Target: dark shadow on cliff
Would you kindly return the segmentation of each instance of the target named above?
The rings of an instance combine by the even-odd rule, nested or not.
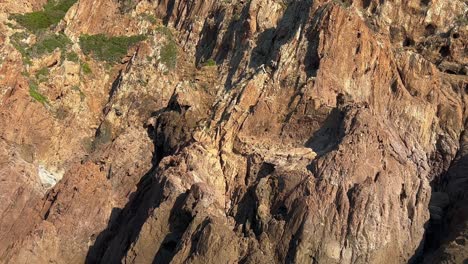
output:
[[[257,43],[252,51],[252,56],[249,63],[249,67],[255,69],[263,65],[272,67],[274,70],[280,59],[280,48],[294,39],[297,35],[299,30],[299,39],[295,40],[299,42],[306,31],[306,27],[309,21],[310,11],[313,4],[313,0],[307,0],[303,1],[295,1],[288,4],[286,9],[276,28],[270,28],[259,34]]]
[[[271,68],[274,72],[277,68],[280,59],[280,50],[282,46],[290,42],[297,34],[300,29],[300,38],[303,38],[303,31],[308,23],[311,8],[313,4],[313,0],[304,0],[302,1],[295,1],[288,4],[276,28],[269,28],[262,32],[258,35],[256,43],[253,45],[247,40],[240,50],[242,52],[236,52],[231,60],[229,74],[225,86],[231,87],[236,85],[245,78],[251,78],[248,74],[253,75],[266,67]],[[246,52],[251,49],[251,56],[248,65],[244,65],[244,69],[240,73],[237,81],[234,82],[232,79],[238,72]],[[252,38],[252,32],[247,31],[245,37]]]
[[[188,192],[182,194],[178,196],[171,210],[169,220],[169,233],[165,236],[159,249],[156,253],[153,263],[170,263],[177,251],[177,246],[185,231],[193,219],[191,213],[183,209],[188,195]]]
[[[204,23],[202,30],[200,34],[201,35],[200,39],[197,44],[196,48],[195,61],[196,65],[200,65],[210,59],[215,60],[217,64],[222,63],[219,58],[213,58],[213,53],[216,47],[216,43],[218,35],[222,28],[222,24],[225,18],[225,10],[220,10],[215,13],[210,15],[208,19]],[[228,28],[228,30],[234,30],[233,24],[235,23],[231,23]],[[214,24],[210,23],[210,19],[214,20]]]
[[[316,11],[312,20],[308,31],[306,35],[308,42],[307,52],[304,60],[305,70],[308,77],[316,77],[318,70],[320,66],[320,61],[321,57],[319,55],[317,51],[319,47],[320,38],[320,34],[319,30],[321,21],[326,20],[325,16],[326,16],[331,5],[324,5]]]
[[[233,204],[237,204],[236,212],[233,211],[229,213],[235,220],[237,228],[242,228],[241,232],[247,237],[252,230],[256,236],[260,236],[263,231],[262,227],[256,216],[257,216],[258,198],[255,193],[259,180],[270,175],[276,170],[274,165],[261,160],[257,160],[253,157],[249,157],[247,160],[247,174],[245,180],[246,186],[251,186],[245,190],[239,189],[235,191]]]
[[[302,39],[306,38],[308,43],[306,55],[303,60],[307,77],[315,77],[320,64],[320,58],[317,52],[319,44],[319,25],[329,9],[330,5],[324,5],[318,9],[311,16],[311,9],[313,5],[313,1],[298,1],[289,4],[277,27],[265,30],[264,32],[260,33],[255,47],[252,51],[252,56],[248,66],[255,69],[263,65],[269,67],[276,72],[280,59],[280,50],[282,46],[292,41],[298,43],[302,42]]]
[[[166,190],[167,178],[160,177],[159,164],[162,159],[179,151],[187,145],[192,138],[191,133],[195,121],[187,119],[184,114],[188,108],[178,104],[176,98],[172,97],[167,107],[151,114],[158,119],[155,124],[146,126],[147,132],[153,143],[155,151],[152,158],[152,167],[141,179],[137,186],[137,190],[131,194],[128,202],[123,209],[115,208],[106,229],[101,232],[96,239],[94,245],[90,247],[86,259],[86,263],[120,263],[122,258],[126,255],[132,243],[135,242],[144,224],[152,213],[153,209],[159,207],[162,202],[166,200],[168,194],[163,191]],[[162,246],[170,249],[173,241],[169,240]],[[177,232],[177,226],[172,227]],[[177,224],[177,220],[172,223]]]
[[[197,247],[196,249],[197,243],[195,242],[199,241],[203,234],[204,229],[212,222],[209,218],[206,218],[197,228],[195,232],[193,234],[191,238],[192,240],[191,247],[188,255],[191,256],[196,253]],[[168,258],[163,258],[164,253],[160,250],[153,261],[153,264],[168,263],[171,261],[177,251],[177,244],[174,244],[175,240],[172,245],[171,251],[165,254],[169,254]]]
[[[235,10],[228,27],[227,32],[222,38],[221,45],[216,55],[216,62],[219,64],[223,63],[228,57],[231,54],[229,61],[227,78],[225,84],[225,88],[230,89],[233,85],[233,78],[235,74],[241,66],[241,63],[250,46],[249,39],[252,37],[247,20],[251,3],[250,1],[242,7],[242,10]],[[243,74],[245,77],[245,68]]]
[[[163,20],[164,25],[167,25],[169,22],[175,7],[175,0],[169,0],[168,5],[167,3],[166,15]],[[158,3],[159,6],[163,0],[159,0]]]
[[[280,48],[291,41],[296,35],[298,30],[301,30],[301,39],[304,33],[304,29],[309,21],[310,10],[313,4],[312,0],[305,0],[289,3],[276,28],[267,29],[258,35],[256,43],[252,43],[251,39],[255,36],[256,32],[251,32],[248,19],[251,2],[247,2],[242,8],[242,10],[233,10],[234,14],[227,27],[216,53],[216,40],[222,30],[222,23],[226,23],[225,18],[226,14],[220,11],[212,15],[213,24],[206,21],[202,30],[202,36],[197,44],[196,55],[196,61],[197,65],[211,58],[219,65],[229,59],[228,68],[229,68],[224,88],[229,89],[236,85],[242,80],[250,77],[259,70],[262,65],[274,68],[276,64],[280,59]],[[252,49],[252,55],[249,61],[245,61],[245,57]],[[237,75],[236,81],[232,79]]]
[[[152,161],[152,167],[141,179],[137,186],[137,190],[130,195],[129,201],[123,209],[115,208],[112,211],[107,228],[100,233],[97,237],[94,244],[90,247],[86,258],[85,263],[100,263],[103,257],[107,254],[112,254],[112,263],[116,262],[120,263],[120,260],[125,254],[131,244],[136,238],[149,215],[150,208],[155,207],[161,202],[162,196],[161,192],[157,191],[153,192],[149,192],[150,189],[162,189],[164,183],[159,182],[155,182],[154,175],[155,175],[157,166],[160,160],[160,155],[154,153]],[[108,250],[111,244],[116,244],[114,239],[119,239],[121,243],[117,243],[121,248],[115,249],[108,253]],[[153,128],[149,127],[148,132],[154,143],[154,133]]]
[[[219,65],[225,62],[226,59],[231,55],[229,63],[229,71],[230,75],[227,80],[230,80],[237,69],[247,49],[249,36],[248,25],[245,21],[246,21],[251,2],[249,0],[246,4],[233,6],[232,14],[229,21],[226,21],[227,16],[225,8],[221,8],[217,10],[206,19],[201,32],[201,36],[196,46],[196,51],[195,58],[197,67],[211,58]],[[225,32],[219,44],[217,42],[220,32]],[[222,25],[227,23],[227,28]]]
[[[448,170],[437,177],[431,183],[431,199],[429,205],[429,210],[431,214],[430,220],[426,223],[424,237],[415,253],[409,261],[408,264],[431,263],[436,263],[448,261],[449,256],[443,251],[444,247],[450,247],[450,244],[458,244],[458,246],[464,246],[465,241],[459,239],[465,230],[468,219],[468,179],[468,135],[466,129],[462,134],[460,140],[460,148],[455,158],[452,160]],[[442,198],[446,195],[448,200],[444,202]],[[449,204],[444,206],[445,202]]]
[[[340,143],[345,135],[344,133],[343,122],[345,115],[342,111],[337,108],[334,108],[327,117],[324,122],[320,129],[316,131],[310,139],[306,142],[305,146],[312,148],[313,151],[316,152],[319,157],[324,155],[337,148]]]

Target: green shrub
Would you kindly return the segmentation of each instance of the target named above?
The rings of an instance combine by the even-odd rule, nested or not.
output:
[[[18,25],[7,22],[6,24],[5,22],[5,25],[13,29],[22,29],[22,27]]]
[[[29,91],[30,96],[38,102],[44,105],[48,105],[49,104],[48,99],[37,90],[38,88],[37,84],[33,82],[30,82],[30,86]]]
[[[108,37],[103,34],[99,34],[97,35],[84,35],[80,36],[80,45],[83,53],[87,55],[91,55],[97,59],[108,62],[117,62],[121,60],[127,53],[128,48],[136,43],[145,39],[145,36],[141,35],[126,37],[127,36]]]
[[[177,56],[178,54],[176,41],[175,43],[173,35],[169,28],[164,26],[161,26],[157,28],[156,27],[155,32],[164,35],[168,42],[161,48],[160,55],[160,61],[164,64],[170,69],[171,69],[175,68],[177,61]]]
[[[45,29],[51,26],[54,22],[51,18],[46,15],[43,11],[39,11],[37,12],[29,13],[22,15],[16,14],[11,16],[11,18],[15,20],[21,25],[31,31],[35,32],[41,29]]]
[[[347,8],[351,6],[351,5],[348,1],[344,0],[333,0],[333,2],[337,3],[339,5],[344,8]]]
[[[67,53],[66,57],[68,61],[77,62],[79,61],[78,53],[77,55],[76,53],[72,51],[72,52]]]
[[[215,66],[217,65],[215,61],[211,58],[209,59],[203,63],[203,66],[207,66],[210,67]]]
[[[35,44],[29,49],[31,54],[34,56],[39,56],[44,54],[53,52],[54,50],[58,48],[64,51],[67,45],[71,43],[70,39],[65,35],[62,33],[58,34],[48,34],[41,36]]]
[[[17,32],[10,37],[11,42],[14,47],[21,53],[23,60],[24,64],[31,64],[31,58],[38,57],[47,53],[53,52],[57,48],[61,49],[63,54],[65,49],[71,42],[67,36],[63,34],[44,34],[38,37],[37,41],[34,45],[30,46],[23,41],[28,38],[28,34],[24,32]]]
[[[45,68],[41,68],[36,74],[36,78],[38,76],[45,76],[49,74],[49,69],[47,67],[43,67]]]
[[[88,63],[85,62],[81,64],[81,68],[83,73],[87,75],[92,73],[92,71]]]
[[[80,96],[80,101],[82,102],[84,101],[86,96],[81,90],[79,86],[76,85],[71,88],[74,91],[78,92]]]
[[[66,13],[69,9],[77,0],[48,0],[47,4],[44,6],[43,10],[30,13],[22,14],[14,14],[10,16],[10,18],[16,20],[18,24],[33,32],[36,32],[41,30],[46,29],[62,20]]]
[[[49,69],[47,67],[43,67],[45,68],[42,68],[37,72],[35,76],[36,76],[36,78],[40,83],[46,81],[48,77],[49,73]]]
[[[173,40],[173,35],[171,31],[168,27],[164,26],[160,26],[155,29],[155,32],[163,35],[169,40]]]
[[[147,21],[154,25],[155,24],[157,23],[157,20],[154,15],[145,13],[141,15],[142,18]]]
[[[174,69],[176,65],[177,61],[177,46],[175,42],[173,41],[169,41],[168,43],[161,48],[160,57],[161,62],[166,65],[169,69]]]
[[[23,61],[26,64],[31,64],[30,54],[28,52],[28,45],[23,41],[28,38],[28,34],[24,32],[17,32],[10,36],[10,38],[11,44],[21,53]]]
[[[137,3],[135,0],[117,0],[117,1],[119,4],[119,10],[121,14],[125,14],[130,12],[130,11],[136,7]]]

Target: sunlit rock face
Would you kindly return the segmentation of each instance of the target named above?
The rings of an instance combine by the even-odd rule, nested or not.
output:
[[[339,1],[283,1],[269,0],[195,1],[79,0],[30,1],[5,0],[0,5],[0,263],[417,263],[461,263],[468,258],[468,228],[467,95],[468,91],[467,18],[468,4],[464,1],[379,1],[373,0]]]

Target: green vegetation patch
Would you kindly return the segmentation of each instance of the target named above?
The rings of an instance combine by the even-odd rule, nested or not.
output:
[[[78,54],[72,51],[73,52],[70,52],[66,54],[66,58],[68,61],[77,62],[79,61],[79,57]]]
[[[119,10],[121,14],[129,13],[130,11],[136,7],[137,3],[137,1],[133,0],[117,0],[117,1],[119,4]]]
[[[36,83],[32,82],[30,82],[30,86],[29,91],[30,96],[38,102],[44,105],[48,105],[49,103],[47,98],[38,91],[38,86]]]
[[[65,35],[62,33],[58,34],[47,34],[40,37],[36,43],[30,49],[31,52],[33,56],[39,56],[44,54],[53,52],[54,50],[58,48],[64,51],[67,45],[71,43],[70,39]]]
[[[170,41],[161,48],[160,57],[161,62],[166,65],[169,69],[174,69],[176,65],[177,61],[177,53],[178,55],[177,47],[176,43],[174,41]]]
[[[74,91],[78,92],[80,96],[80,101],[83,102],[85,100],[86,96],[80,88],[79,86],[73,86],[71,89]]]
[[[45,68],[42,68],[35,74],[36,78],[39,82],[39,83],[47,81],[49,74],[49,69],[47,67],[43,67]]]
[[[61,21],[69,9],[78,0],[48,0],[47,4],[44,6],[43,10],[30,13],[22,14],[14,14],[9,17],[14,20],[19,24],[29,30],[35,32],[46,29],[56,24]]]
[[[10,38],[11,44],[21,53],[23,60],[24,64],[31,64],[30,56],[28,52],[28,48],[29,48],[25,41],[28,37],[28,34],[24,32],[15,32]]]
[[[333,0],[333,2],[337,3],[339,5],[344,8],[347,8],[351,6],[351,4],[346,0]]]
[[[168,27],[164,26],[160,26],[155,29],[155,32],[163,35],[169,40],[173,40],[173,35],[171,31]]]
[[[97,59],[102,61],[111,62],[117,62],[121,60],[127,53],[128,48],[136,43],[141,41],[145,39],[146,37],[142,35],[132,36],[129,37],[125,36],[109,37],[103,34],[96,35],[84,35],[80,36],[80,45],[82,50],[85,55],[91,55]]]
[[[62,53],[66,49],[67,45],[71,44],[70,39],[66,35],[62,34],[43,34],[37,38],[37,41],[34,45],[30,46],[24,41],[28,38],[28,34],[24,32],[17,32],[11,36],[11,42],[14,47],[22,54],[23,60],[26,64],[31,64],[31,58],[39,57],[47,53],[51,53],[58,48],[62,50]]]
[[[87,75],[92,73],[92,71],[88,63],[85,62],[81,64],[81,68],[83,73]]]
[[[162,26],[160,26],[155,29],[155,32],[162,35],[167,39],[167,43],[163,46],[162,47],[160,53],[160,62],[167,66],[170,70],[175,68],[177,61],[178,52],[177,45],[174,39],[173,35],[171,31],[168,27]]]
[[[141,18],[149,22],[154,25],[157,23],[157,20],[155,16],[151,14],[145,13],[143,14],[141,14]]]
[[[203,67],[204,66],[212,67],[217,65],[215,61],[211,58],[209,59],[203,63]]]

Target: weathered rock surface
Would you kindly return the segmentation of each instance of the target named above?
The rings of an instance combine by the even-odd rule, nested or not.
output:
[[[405,1],[287,1],[265,0],[239,1],[156,1],[78,0],[59,23],[46,30],[64,34],[71,40],[70,51],[57,49],[27,61],[14,39],[23,31],[8,15],[40,9],[45,1],[23,1],[25,8],[19,9],[10,1],[0,4],[0,161],[0,263],[419,263],[462,263],[468,259],[468,179],[467,102],[468,96],[467,18],[468,2],[459,0]],[[145,34],[146,38],[127,49],[127,55],[117,62],[104,62],[82,51],[79,39],[84,33],[114,36]],[[44,104],[30,91],[37,88],[48,99]],[[22,38],[23,42],[37,43],[41,33]],[[46,68],[48,79],[32,86]],[[175,68],[168,61],[177,54]],[[77,55],[73,60],[67,56],[72,50]]]

